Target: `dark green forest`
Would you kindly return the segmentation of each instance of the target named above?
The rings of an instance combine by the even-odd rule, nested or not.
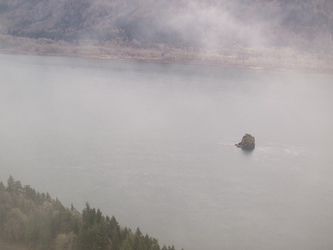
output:
[[[168,250],[175,250],[174,246],[166,246],[160,247],[158,240],[142,233],[138,227],[135,232],[126,227],[120,226],[115,217],[104,216],[100,210],[90,207],[89,203],[86,203],[85,207],[81,213],[75,209],[73,205],[69,208],[65,208],[58,199],[54,199],[47,193],[41,193],[32,188],[28,185],[23,186],[20,181],[16,181],[11,175],[7,182],[7,187],[0,181],[0,249],[3,246],[19,246],[23,249],[41,249],[72,250],[76,249],[85,250]]]

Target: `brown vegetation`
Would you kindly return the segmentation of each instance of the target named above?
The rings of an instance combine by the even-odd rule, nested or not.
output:
[[[170,1],[131,0],[127,1],[83,0],[58,1],[52,0],[3,0],[0,4],[0,51],[5,52],[35,54],[77,56],[110,59],[124,59],[203,64],[211,64],[270,69],[333,72],[333,3],[328,0],[288,1],[284,0],[238,0],[232,1],[222,0],[188,1],[190,0]]]
[[[201,49],[188,48],[184,49],[178,48],[171,48],[164,46],[157,46],[150,48],[139,48],[124,44],[120,44],[113,41],[101,43],[97,43],[94,41],[89,41],[76,45],[63,41],[56,41],[51,39],[41,38],[37,39],[14,37],[7,35],[0,35],[0,42],[2,45],[0,52],[5,53],[16,53],[40,55],[74,56],[92,58],[122,60],[139,60],[161,62],[218,65],[225,66],[242,67],[258,69],[268,69],[290,71],[324,72],[333,73],[333,54],[327,54],[315,52],[306,52],[288,47],[269,47],[247,48],[236,46],[233,49],[208,51]]]

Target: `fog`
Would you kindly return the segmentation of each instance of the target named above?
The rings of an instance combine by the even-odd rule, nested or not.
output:
[[[330,24],[330,10],[333,6],[326,3],[317,3],[313,2],[303,3],[296,3],[285,1],[240,1],[182,1],[164,2],[134,1],[135,4],[126,5],[116,16],[116,27],[124,30],[129,40],[137,40],[144,45],[158,43],[179,47],[191,47],[209,50],[227,50],[236,46],[250,48],[260,48],[264,46],[285,46],[309,51],[314,50],[320,51],[325,50],[332,51],[332,38],[333,28]],[[323,10],[321,14],[313,10],[316,7]]]
[[[134,229],[139,226],[143,232],[159,239],[160,244],[175,245],[177,249],[298,249],[329,249],[333,243],[329,234],[332,230],[332,175],[333,120],[331,114],[333,88],[331,75],[262,71],[207,66],[98,60],[73,58],[37,56],[1,55],[0,111],[2,117],[0,134],[1,166],[1,179],[4,183],[9,175],[41,192],[48,192],[69,207],[71,203],[80,211],[87,201],[94,207],[100,208],[103,214],[116,217],[120,224]],[[256,139],[256,149],[248,154],[235,147],[245,133],[252,133]]]
[[[115,216],[121,225],[140,230],[158,239],[160,244],[175,245],[177,249],[193,250],[210,249],[332,249],[332,229],[333,193],[332,177],[333,120],[332,116],[333,98],[332,75],[243,69],[238,68],[160,63],[6,54],[0,54],[0,181],[5,183],[10,175],[41,192],[48,192],[69,208],[72,203],[80,212],[88,201],[92,207],[100,208],[104,215]],[[328,1],[271,1],[213,1],[156,1],[128,0],[14,1],[0,0],[0,49],[13,48],[42,53],[45,43],[51,47],[50,53],[56,53],[60,43],[77,50],[77,54],[97,56],[94,52],[103,54],[103,49],[126,49],[125,58],[135,56],[131,50],[159,53],[161,59],[171,48],[185,52],[204,52],[216,56],[223,54],[226,58],[234,51],[243,51],[255,57],[267,48],[290,47],[300,52],[299,63],[311,59],[306,52],[321,52],[314,58],[332,54],[332,4]],[[248,153],[235,147],[245,133],[250,133],[256,138],[256,148]],[[20,36],[33,38],[36,44],[25,43]],[[284,55],[273,54],[282,64]],[[10,34],[12,44],[6,40]]]
[[[333,30],[331,13],[333,8],[331,1],[280,1],[248,1],[244,0],[230,1],[198,1],[194,0],[170,1],[139,1],[135,0],[123,1],[119,0],[111,1],[74,0],[70,1],[4,1],[0,4],[1,33],[34,38],[49,38],[57,40],[64,40],[72,44],[81,45],[89,42],[93,44],[104,45],[108,42],[123,45],[142,48],[154,48],[162,46],[173,48],[186,48],[207,50],[212,53],[212,50],[227,51],[231,49],[244,48],[252,49],[266,47],[289,47],[303,51],[332,52],[332,38]],[[23,17],[21,13],[29,13]]]
[[[198,44],[200,48],[211,49],[224,49],[233,46],[237,44],[245,46],[261,46],[267,43],[265,35],[263,33],[271,23],[263,22],[260,20],[251,20],[250,22],[244,23],[242,19],[237,19],[230,11],[230,9],[235,9],[236,7],[229,3],[229,10],[229,12],[224,4],[220,4],[208,5],[208,3],[202,3],[193,1],[188,3],[187,7],[177,15],[169,16],[169,18],[172,28],[178,31],[183,37],[187,41],[191,44]]]

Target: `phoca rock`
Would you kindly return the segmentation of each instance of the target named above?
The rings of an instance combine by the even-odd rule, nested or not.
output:
[[[243,136],[242,141],[239,143],[234,145],[236,145],[236,146],[245,150],[253,150],[255,147],[255,138],[250,134],[245,134],[245,136]]]

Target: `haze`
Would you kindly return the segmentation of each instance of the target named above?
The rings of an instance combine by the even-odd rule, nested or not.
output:
[[[1,174],[3,182],[10,175],[40,190],[45,190],[69,207],[71,203],[80,210],[87,201],[110,216],[115,215],[120,224],[139,229],[159,239],[161,244],[173,244],[179,249],[273,249],[328,249],[333,245],[329,233],[332,229],[332,183],[332,119],[331,114],[333,88],[331,75],[274,72],[204,66],[180,65],[52,57],[1,55],[1,138]],[[252,133],[256,139],[256,149],[251,153],[246,153],[235,147],[245,133]]]
[[[333,173],[332,167],[333,129],[332,109],[333,105],[333,2],[329,0],[288,1],[284,0],[204,0],[155,1],[151,0],[67,0],[0,0],[0,181],[5,182],[11,176],[41,192],[47,192],[70,208],[72,203],[80,212],[87,202],[109,216],[115,216],[121,225],[147,233],[159,240],[160,245],[175,245],[176,249],[194,250],[247,249],[293,249],[311,250],[332,249]],[[255,136],[256,146],[253,151],[243,151],[235,146],[247,132]]]

